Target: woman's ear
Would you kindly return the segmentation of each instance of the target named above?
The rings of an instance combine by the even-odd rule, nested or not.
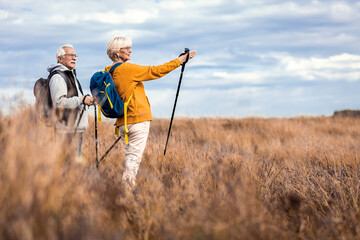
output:
[[[113,58],[117,60],[121,59],[120,58],[120,54],[119,56],[118,52],[117,52],[113,54]]]

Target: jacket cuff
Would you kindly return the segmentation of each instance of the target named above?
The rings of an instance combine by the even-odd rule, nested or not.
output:
[[[86,105],[85,104],[85,100],[87,96],[88,97],[91,95],[87,94],[83,97],[82,104]]]
[[[181,63],[179,59],[177,57],[175,60],[179,67],[181,64]]]

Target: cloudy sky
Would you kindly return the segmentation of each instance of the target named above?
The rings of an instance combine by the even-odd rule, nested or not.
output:
[[[18,98],[33,104],[32,88],[36,79],[47,76],[47,66],[56,62],[55,54],[58,47],[66,43],[72,43],[78,55],[77,68],[78,77],[84,89],[88,91],[90,79],[93,73],[111,64],[106,54],[106,44],[115,33],[126,35],[133,40],[133,50],[131,62],[143,65],[158,65],[173,59],[186,47],[198,50],[198,56],[186,65],[176,112],[176,116],[201,117],[246,117],[250,116],[279,117],[332,115],[333,111],[344,109],[360,109],[360,1],[307,0],[297,1],[269,0],[178,0],[135,0],[131,1],[87,0],[64,0],[60,1],[40,0],[0,0],[0,95],[2,112]],[[155,117],[170,117],[180,73],[180,68],[161,79],[144,83]]]

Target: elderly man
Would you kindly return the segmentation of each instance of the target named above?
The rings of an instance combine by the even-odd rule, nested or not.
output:
[[[82,141],[83,137],[82,135],[86,130],[88,126],[88,106],[94,104],[94,99],[88,95],[84,95],[81,85],[76,76],[75,66],[77,58],[78,58],[72,45],[68,44],[62,46],[58,49],[56,54],[57,64],[53,64],[48,67],[48,70],[51,76],[49,84],[51,97],[56,113],[55,130],[58,136],[60,134],[66,137],[70,143],[74,139],[77,141],[76,146],[79,159],[82,157]]]

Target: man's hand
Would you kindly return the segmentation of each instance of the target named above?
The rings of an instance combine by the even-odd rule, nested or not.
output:
[[[95,103],[95,99],[92,97],[88,95],[84,96],[83,95],[82,102],[86,105],[94,105]]]

